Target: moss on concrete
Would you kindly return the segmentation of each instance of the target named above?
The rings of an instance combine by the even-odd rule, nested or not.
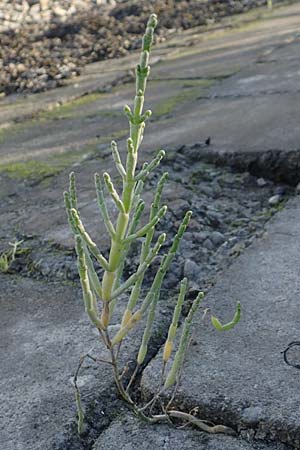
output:
[[[47,119],[48,120],[55,120],[63,119],[72,118],[77,109],[84,106],[102,99],[107,95],[105,94],[96,92],[90,94],[84,95],[74,100],[69,101],[62,105],[57,106],[52,109],[48,111],[41,112],[38,116],[39,120]]]
[[[172,80],[173,83],[179,84],[179,89],[180,89],[178,93],[160,102],[153,107],[153,114],[154,120],[163,116],[171,114],[178,106],[182,104],[193,100],[203,96],[206,91],[214,82],[213,80],[205,79],[196,79],[194,80]]]
[[[14,123],[4,127],[0,128],[0,143],[4,142],[6,138],[10,136],[15,135],[26,128],[29,125],[34,123],[34,121],[32,120],[24,121],[26,122],[18,123]]]
[[[90,140],[79,150],[73,150],[61,153],[52,154],[45,159],[31,159],[27,161],[14,161],[0,164],[0,173],[4,173],[12,179],[19,180],[23,180],[40,181],[59,174],[63,170],[71,166],[75,163],[81,161],[88,155],[95,153],[99,153],[98,146],[105,143],[109,144],[113,140],[117,140],[126,137],[128,133],[128,129],[121,129],[104,136],[99,136]]]
[[[59,169],[47,163],[39,161],[28,161],[24,162],[19,162],[3,164],[0,165],[0,173],[5,173],[11,178],[20,180],[21,179],[38,179],[47,177],[55,175],[59,172]]]
[[[83,150],[75,152],[74,151],[70,151],[63,153],[51,155],[46,161],[40,160],[33,160],[13,162],[2,164],[0,164],[0,173],[4,173],[11,178],[17,180],[24,180],[39,181],[56,175],[79,160],[80,160],[87,154],[87,150],[85,147]]]
[[[97,139],[97,144],[108,143],[106,142],[110,143],[112,140],[116,140],[121,139],[127,136],[128,134],[128,129],[122,129],[111,133],[110,135],[104,136],[99,136]]]

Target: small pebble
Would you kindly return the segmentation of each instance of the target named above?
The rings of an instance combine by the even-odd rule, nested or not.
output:
[[[263,418],[264,417],[262,408],[257,406],[250,406],[252,407],[245,408],[242,412],[242,419],[243,423],[248,424],[246,425],[254,426],[258,424]]]
[[[185,261],[184,268],[184,276],[188,278],[189,280],[193,282],[197,282],[199,279],[200,269],[199,265],[190,259],[188,259]]]
[[[213,231],[210,235],[210,239],[215,246],[220,246],[225,241],[225,237],[222,233],[217,231]]]
[[[267,185],[267,181],[263,178],[258,178],[256,181],[258,186],[261,187],[263,187]]]
[[[209,250],[213,250],[214,249],[214,245],[210,239],[209,238],[205,240],[203,244],[204,247]]]
[[[279,204],[282,200],[282,195],[278,194],[275,195],[269,198],[268,202],[270,206],[275,206]]]

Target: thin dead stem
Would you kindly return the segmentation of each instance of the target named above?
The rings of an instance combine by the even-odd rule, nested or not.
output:
[[[126,388],[126,390],[127,394],[131,386],[134,381],[140,367],[140,366],[141,365],[137,364],[132,375],[128,384]]]

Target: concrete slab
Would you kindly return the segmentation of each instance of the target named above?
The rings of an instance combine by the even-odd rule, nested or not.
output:
[[[122,84],[130,79],[139,56],[139,52],[133,52],[125,57],[116,59],[96,62],[88,65],[82,70],[82,74],[75,78],[67,80],[65,85],[56,89],[31,95],[13,95],[0,99],[1,110],[0,113],[0,129],[4,129],[14,122],[23,121],[44,111],[51,111],[64,104],[79,98],[84,95],[94,92],[107,92],[113,85]],[[152,67],[158,62],[165,59],[175,44],[177,51],[181,48],[185,49],[186,41],[189,41],[189,32],[184,32],[184,36],[178,43],[175,35],[167,44],[162,44],[153,49],[151,63]],[[243,21],[247,14],[241,16],[240,20]],[[231,19],[227,18],[224,21],[226,27],[226,22]],[[213,30],[216,26],[208,27]],[[221,27],[218,23],[217,28]]]
[[[67,102],[71,101],[91,92],[106,91],[108,87],[127,77],[126,63],[120,70],[120,66],[115,69],[114,73],[109,72],[106,74],[104,61],[99,69],[97,77],[93,76],[88,72],[88,78],[84,75],[68,81],[66,86],[46,92],[39,93],[31,95],[15,95],[9,96],[0,100],[1,109],[0,116],[0,129],[4,128],[15,121],[25,120],[37,114],[42,111],[51,110]]]
[[[1,318],[1,360],[6,363],[1,365],[1,404],[1,447],[7,450],[14,449],[22,450],[29,449],[51,448],[56,432],[62,431],[61,424],[66,422],[75,414],[73,395],[70,379],[78,362],[78,357],[92,344],[93,336],[88,322],[84,316],[79,290],[59,284],[49,284],[21,278],[1,275],[1,292],[0,296]]]
[[[38,117],[4,129],[0,135],[0,162],[4,164],[27,160],[37,159],[41,161],[54,161],[56,156],[77,152],[79,155],[92,149],[102,143],[109,143],[112,138],[121,139],[128,135],[128,121],[122,111],[125,104],[131,104],[134,93],[134,82],[117,88],[110,94],[92,94],[70,102],[61,107],[49,112],[41,113]],[[162,115],[172,112],[172,108],[180,103],[188,103],[190,98],[204,95],[213,82],[208,80],[197,80],[193,82],[186,80],[179,80],[171,82],[157,81],[149,84],[146,107],[152,109],[154,113],[154,120],[159,120]]]
[[[242,318],[240,324],[233,330],[223,333],[214,330],[208,320],[203,324],[201,320],[201,311],[195,321],[193,335],[194,344],[189,349],[178,395],[180,407],[199,407],[199,417],[216,422],[227,423],[235,428],[243,435],[251,435],[258,439],[270,439],[300,448],[299,372],[285,364],[281,353],[291,341],[299,340],[299,328],[298,324],[300,284],[299,259],[300,245],[299,222],[300,218],[300,200],[298,196],[289,202],[285,210],[277,215],[269,224],[264,238],[254,243],[220,278],[205,300],[205,306],[209,306],[212,312],[226,322],[231,316],[237,300],[242,302]],[[144,372],[142,384],[145,393],[154,392],[154,384],[161,370],[161,354]],[[290,356],[298,363],[297,354]]]
[[[177,429],[169,425],[148,425],[131,416],[123,416],[112,423],[100,436],[93,447],[93,450],[118,450],[121,448],[125,450],[172,450],[176,449],[185,450],[279,450],[287,450],[280,444],[269,445],[261,443],[248,442],[228,436],[209,435],[189,429]]]
[[[273,50],[263,55],[261,61],[264,62],[274,62],[272,61],[290,62],[297,61],[299,52],[299,47],[298,49],[299,41],[299,34],[295,37],[287,38],[284,45],[280,45]],[[289,52],[286,51],[286,47],[288,44]]]
[[[64,285],[60,283],[40,282],[27,278],[0,274],[1,291],[0,296],[1,324],[0,349],[1,355],[0,398],[2,407],[0,412],[1,428],[1,448],[8,450],[27,450],[80,449],[84,448],[76,432],[75,418],[76,410],[73,388],[71,381],[81,356],[94,348],[92,354],[101,358],[107,358],[107,353],[99,341],[98,336],[85,315],[80,287],[76,285]],[[94,433],[106,424],[116,399],[110,366],[86,364],[79,377],[83,402],[87,417],[85,422],[88,433],[85,437],[85,446]],[[138,350],[142,331],[137,329],[133,339],[128,339],[122,351],[126,361],[132,360]],[[167,318],[165,311],[160,315],[159,328]],[[120,312],[112,321],[112,331],[120,319]],[[73,434],[68,434],[65,427],[73,425]],[[161,335],[165,326],[156,330],[156,337]]]
[[[229,25],[232,29],[223,29],[197,34],[197,30],[192,30],[172,40],[169,45],[170,47],[173,42],[186,47],[173,48],[153,69],[152,74],[154,78],[191,77],[202,76],[222,77],[233,73],[262,58],[272,57],[275,49],[291,43],[298,34],[299,12],[299,5],[295,4],[284,8],[280,8],[272,13],[261,13],[258,21],[256,16],[248,23],[239,22],[240,18],[231,18]],[[276,33],[272,32],[276,28]]]
[[[145,142],[145,147],[157,147],[160,142],[164,142],[165,148],[172,148],[180,143],[187,146],[197,142],[204,142],[207,137],[211,135],[211,146],[199,148],[199,157],[211,154],[212,158],[220,153],[222,154],[239,153],[244,156],[253,152],[263,153],[269,150],[281,150],[286,152],[299,149],[300,131],[297,120],[300,112],[300,94],[286,94],[277,94],[243,97],[216,98],[212,100],[205,100],[201,99],[192,101],[187,105],[178,106],[173,118],[166,124],[157,124]]]
[[[271,52],[274,45],[282,44],[282,39],[289,39],[298,29],[299,5],[279,6],[270,13],[264,8],[259,8],[240,15],[224,18],[220,23],[181,32],[179,36],[175,35],[168,41],[155,47],[152,56],[152,76],[156,78],[174,76],[178,77],[197,76],[222,76],[226,74],[231,74],[255,58],[258,53]],[[129,71],[133,69],[136,63],[137,53],[133,53],[125,57],[114,60],[102,61],[86,66],[80,76],[67,81],[65,86],[57,89],[24,97],[18,95],[0,99],[0,127],[4,128],[13,122],[23,120],[42,111],[52,109],[59,105],[75,99],[87,93],[105,91],[111,86],[122,82],[128,78]],[[187,55],[195,55],[191,65],[188,58],[184,59]],[[275,27],[278,32],[272,33]],[[159,62],[158,67],[154,66]]]
[[[298,60],[295,53],[299,53],[300,42],[299,38],[295,37],[288,40],[288,42],[283,41],[281,44],[274,48],[267,58],[261,57],[256,60],[256,64],[252,64],[242,69],[235,75],[213,87],[210,92],[212,97],[220,97],[248,96],[252,95],[257,96],[278,93],[299,93],[300,70]]]

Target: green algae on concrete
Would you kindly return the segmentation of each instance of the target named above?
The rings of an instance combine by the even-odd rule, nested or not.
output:
[[[47,161],[37,160],[36,159],[32,160],[15,162],[11,162],[0,164],[0,173],[4,173],[12,179],[21,180],[27,180],[36,181],[57,175],[63,170],[84,158],[87,153],[87,149],[85,148],[79,152],[69,152],[52,155]]]
[[[78,113],[77,109],[89,104],[96,102],[96,101],[104,99],[105,94],[97,92],[92,93],[81,96],[76,99],[67,102],[61,105],[57,105],[57,106],[47,111],[41,113],[37,115],[39,119],[53,119],[55,120],[72,118],[75,112]]]
[[[98,139],[98,144],[101,140],[101,144],[102,143],[110,142],[112,140],[114,140],[121,139],[128,135],[128,130],[126,129],[122,129],[112,133],[108,136],[103,136],[99,138]]]
[[[0,163],[0,173],[6,174],[10,179],[21,180],[40,181],[44,179],[58,175],[62,171],[70,167],[75,163],[79,163],[88,156],[94,155],[96,158],[101,157],[101,149],[99,152],[99,145],[109,143],[113,140],[118,140],[124,138],[128,133],[128,129],[121,129],[106,135],[100,135],[95,138],[90,139],[83,145],[81,149],[75,149],[48,155],[42,155],[38,158],[33,158],[26,160],[22,155],[22,159],[18,161],[8,161]],[[17,133],[30,123],[31,124],[36,123],[36,120],[31,120],[24,123],[14,125],[3,130],[2,139],[5,135],[9,136],[13,133]]]
[[[35,161],[31,160],[32,161],[21,162],[2,164],[0,166],[0,173],[5,173],[11,178],[20,180],[21,179],[31,179],[31,180],[39,178],[43,178],[56,175],[59,171],[59,169],[54,167],[47,163],[39,161]]]
[[[204,79],[184,79],[180,80],[170,80],[170,83],[178,84],[180,89],[178,93],[160,102],[153,107],[154,117],[159,118],[163,116],[171,114],[178,106],[182,104],[198,98],[204,95],[206,91],[214,82],[214,80]]]
[[[3,143],[8,136],[15,135],[24,129],[25,129],[28,124],[27,120],[24,124],[24,122],[20,123],[15,123],[9,124],[6,126],[2,126],[0,129],[0,143]],[[31,124],[34,121],[30,121]]]
[[[13,122],[1,127],[0,130],[0,143],[4,142],[6,138],[12,135],[15,135],[27,128],[41,123],[45,123],[50,120],[59,120],[68,119],[84,115],[80,109],[82,107],[103,99],[104,99],[106,94],[95,92],[79,97],[74,100],[71,100],[63,104],[58,104],[50,109],[45,111],[39,112],[28,117],[23,122]],[[100,111],[94,115],[110,116],[115,117],[117,112],[106,110],[104,111]]]

